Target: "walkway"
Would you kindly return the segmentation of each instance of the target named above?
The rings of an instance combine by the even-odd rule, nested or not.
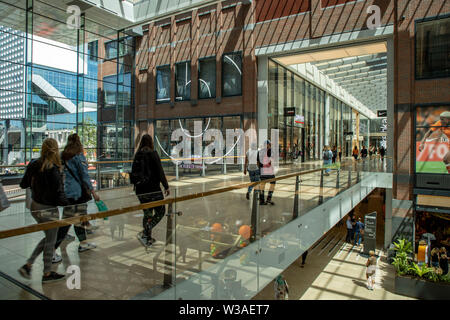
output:
[[[133,299],[150,289],[157,293],[164,281],[164,274],[171,274],[177,278],[188,276],[208,268],[221,261],[213,258],[210,253],[209,238],[208,226],[218,222],[222,224],[225,233],[220,242],[232,244],[238,237],[237,224],[250,224],[251,214],[251,202],[245,199],[245,188],[225,193],[175,204],[174,210],[183,212],[183,216],[176,216],[176,257],[173,245],[165,246],[167,227],[166,217],[155,229],[153,236],[158,240],[147,253],[136,238],[136,234],[141,230],[143,212],[134,212],[95,222],[99,228],[88,238],[97,245],[97,249],[79,254],[77,250],[78,241],[69,242],[65,241],[61,247],[62,262],[55,269],[63,274],[69,265],[79,265],[82,271],[82,290],[68,290],[64,282],[42,285],[41,281],[42,267],[42,257],[38,257],[34,266],[31,280],[26,280],[18,275],[17,270],[31,253],[35,245],[43,236],[42,232],[0,240],[0,271],[4,272],[41,293],[53,299]],[[302,176],[300,195],[300,216],[319,204],[321,193],[324,198],[332,197],[337,193],[356,183],[356,174],[349,175],[347,171],[341,171],[339,183],[335,172],[324,178],[324,188],[319,188],[320,174],[315,173]],[[260,208],[260,226],[263,235],[291,222],[293,201],[295,192],[294,179],[287,179],[278,182],[274,196],[275,206],[265,206]],[[170,182],[172,192],[172,196],[181,195],[210,190],[242,182],[248,182],[248,176],[243,176],[241,172],[233,174],[202,177]],[[139,204],[130,186],[124,188],[100,191],[100,195],[110,209],[119,208]],[[7,229],[36,223],[28,212],[17,213],[0,217],[0,229]],[[321,164],[317,162],[282,168],[278,175],[300,170],[308,170]],[[90,204],[88,212],[95,212],[95,206]],[[176,258],[176,268],[172,265]]]

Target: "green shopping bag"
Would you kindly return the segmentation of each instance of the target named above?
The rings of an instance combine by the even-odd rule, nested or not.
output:
[[[99,212],[107,211],[108,209],[105,203],[101,200],[95,202],[97,206]],[[104,220],[108,220],[108,217],[105,217]]]

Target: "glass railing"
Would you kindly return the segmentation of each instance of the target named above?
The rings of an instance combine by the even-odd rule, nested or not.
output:
[[[250,299],[271,281],[340,220],[384,179],[384,174],[389,173],[390,159],[368,159],[363,162],[347,161],[324,169],[321,163],[293,164],[278,171],[275,179],[266,180],[263,200],[267,200],[270,182],[276,182],[271,204],[260,205],[261,183],[248,183],[248,176],[241,175],[224,180],[212,176],[199,183],[173,183],[170,195],[162,200],[142,204],[131,188],[107,189],[98,193],[108,210],[100,212],[93,200],[87,203],[86,215],[74,215],[73,205],[52,212],[43,211],[42,216],[47,222],[37,223],[28,209],[13,206],[0,213],[0,271],[20,282],[31,291],[54,299]],[[41,282],[44,266],[42,252],[34,261],[30,280],[21,276],[17,271],[32,254],[35,247],[44,236],[43,230],[56,229],[74,224],[77,230],[71,227],[69,233],[72,237],[63,241],[55,252],[63,258],[61,262],[52,264],[52,270],[67,275],[65,280],[49,284]],[[147,247],[139,234],[144,228],[144,210],[153,211],[150,222],[162,217],[161,221],[153,228],[152,236],[156,241]],[[80,253],[78,235],[84,232],[87,242],[94,243],[96,247]],[[147,200],[161,199],[161,193],[146,194]],[[249,185],[254,187],[251,193],[246,197]],[[107,176],[110,171],[101,169]],[[112,171],[124,168],[113,167]]]

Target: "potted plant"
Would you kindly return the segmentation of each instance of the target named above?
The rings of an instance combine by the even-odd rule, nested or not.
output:
[[[450,299],[450,281],[450,277],[447,275],[442,275],[442,270],[429,267],[425,264],[420,265],[413,261],[411,256],[412,252],[412,243],[405,239],[399,239],[394,245],[394,249],[396,253],[392,263],[396,270],[395,283],[395,293],[407,296],[423,299]]]

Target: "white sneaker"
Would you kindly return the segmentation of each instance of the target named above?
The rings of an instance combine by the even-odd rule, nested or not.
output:
[[[55,252],[52,259],[52,263],[54,264],[58,263],[62,261],[62,257],[60,255]]]

